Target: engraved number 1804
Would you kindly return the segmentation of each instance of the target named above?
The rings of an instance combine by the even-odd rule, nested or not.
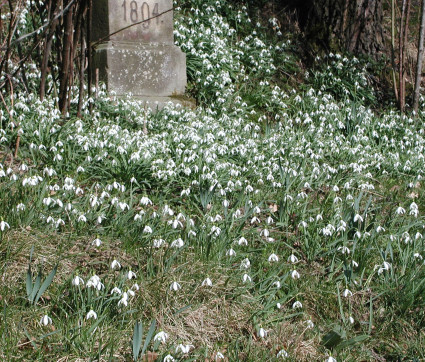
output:
[[[142,21],[146,21],[142,24],[145,29],[149,27],[151,22],[150,18],[154,17],[159,15],[159,9],[158,3],[155,3],[151,14],[150,7],[148,3],[144,1],[140,6],[136,0],[129,1],[129,6],[127,6],[128,1],[124,0],[122,5],[124,12],[124,21],[130,20],[133,24]],[[156,19],[156,24],[159,24],[159,17],[156,17],[154,20]]]

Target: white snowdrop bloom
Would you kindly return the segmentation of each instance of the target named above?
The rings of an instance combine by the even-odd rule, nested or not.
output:
[[[83,214],[82,214],[78,217],[77,221],[80,222],[85,222],[83,223],[87,222],[87,219],[85,215]]]
[[[46,325],[52,324],[52,320],[48,315],[44,315],[40,320],[40,324],[43,326],[48,326]]]
[[[147,197],[146,196],[142,197],[139,203],[145,206],[150,205],[152,205],[152,201]]]
[[[111,264],[111,269],[119,269],[121,268],[121,264],[116,260],[114,259]]]
[[[123,212],[126,209],[130,210],[129,209],[129,205],[127,203],[123,202],[118,202],[119,209],[120,208]]]
[[[144,234],[145,233],[151,234],[153,231],[151,227],[147,225],[146,225],[143,230]]]
[[[133,290],[138,291],[140,288],[140,286],[136,283],[134,283],[132,287]]]
[[[350,290],[346,289],[345,289],[342,294],[344,298],[345,297],[346,298],[352,296],[353,294]]]
[[[212,286],[213,284],[210,278],[207,277],[202,283],[201,286]]]
[[[212,236],[217,237],[219,236],[221,232],[221,228],[217,226],[213,225],[211,228],[211,230],[209,234],[210,235],[214,235]]]
[[[245,239],[247,238],[241,237],[237,242],[238,245],[242,246],[246,246],[248,245],[248,241]]]
[[[233,250],[232,248],[227,251],[226,252],[226,256],[236,256],[236,254],[235,250]]]
[[[415,235],[415,240],[417,240],[423,238],[423,235],[420,233],[418,231]]]
[[[384,229],[381,225],[378,225],[377,229],[376,227],[376,231],[377,233],[384,232],[385,231],[385,227]]]
[[[281,350],[277,353],[276,358],[284,358],[288,357],[288,353],[283,349]]]
[[[159,248],[166,243],[165,242],[163,239],[154,239],[153,242],[153,247],[155,248]]]
[[[228,200],[226,198],[224,201],[223,199],[222,205],[223,203],[223,207],[228,208],[230,204]]]
[[[181,285],[177,282],[173,282],[170,286],[170,290],[173,291],[177,291],[181,289]]]
[[[306,321],[307,328],[310,329],[314,328],[314,324],[312,320],[311,321],[310,319]]]
[[[89,287],[93,287],[96,289],[100,291],[101,290],[104,288],[104,284],[103,284],[100,279],[97,275],[93,275],[88,281],[86,285],[86,287],[91,288]]]
[[[158,342],[159,341],[164,344],[168,338],[168,334],[166,332],[162,331],[159,331],[154,337],[154,342]]]
[[[281,286],[281,282],[279,281],[274,281],[272,285],[276,287],[278,290]]]
[[[261,235],[267,238],[268,237],[270,233],[268,229],[263,229],[260,234]]]
[[[356,268],[358,267],[358,263],[357,262],[353,260],[352,263],[353,267]]]
[[[258,217],[254,216],[251,220],[250,222],[251,224],[260,223],[260,219]]]
[[[179,239],[174,240],[171,244],[170,246],[174,248],[180,248],[184,246],[184,242],[181,238],[177,238]]]
[[[127,306],[128,304],[128,296],[127,292],[123,292],[125,293],[122,293],[122,297],[118,302],[118,306],[122,305]]]
[[[412,202],[410,206],[410,208],[409,215],[413,215],[416,218],[418,216],[419,212],[418,205],[414,202]]]
[[[245,273],[242,278],[243,283],[252,282],[252,278],[247,274]]]
[[[253,210],[253,213],[257,214],[261,213],[261,209],[257,206],[255,206]]]
[[[127,274],[127,278],[130,280],[137,277],[135,273],[133,271],[129,270]]]
[[[294,269],[291,273],[291,276],[293,280],[298,279],[300,278],[300,274],[295,270]]]
[[[194,347],[193,346],[188,344],[188,345],[179,344],[176,348],[176,353],[182,352],[180,353],[185,354],[189,353],[190,349]]]
[[[16,207],[17,211],[23,211],[27,208],[26,207],[23,203],[19,203]]]
[[[344,246],[341,246],[336,250],[341,251],[342,254],[350,254],[350,249],[348,247]]]
[[[299,301],[297,301],[293,303],[292,308],[295,309],[301,308],[303,307],[301,302]]]
[[[279,309],[281,309],[282,306],[281,303],[277,302],[276,304],[276,308]]]
[[[259,336],[257,337],[264,338],[266,337],[268,332],[263,328],[261,327],[259,330],[257,335]]]
[[[1,231],[5,231],[6,229],[10,229],[10,225],[6,222],[2,220],[1,222],[0,220],[0,229]]]
[[[354,216],[354,222],[361,221],[359,222],[363,222],[363,217],[361,215],[357,214]]]
[[[396,212],[398,215],[402,215],[405,214],[406,211],[405,210],[403,207],[399,206],[396,210]]]
[[[72,284],[73,286],[77,286],[81,285],[84,286],[84,280],[80,277],[78,275],[76,276],[72,279]]]
[[[354,322],[355,322],[353,317],[351,316],[350,315],[349,320],[350,324],[354,324]]]
[[[99,238],[95,238],[97,239],[93,240],[91,244],[94,246],[99,247],[102,243],[102,242]]]
[[[328,362],[337,362],[337,360],[331,356],[325,361]]]
[[[316,217],[316,221],[323,220],[323,218],[321,214],[318,214]]]
[[[273,224],[274,222],[273,218],[270,216],[269,215],[266,219],[266,223],[269,225]]]
[[[168,355],[164,357],[163,362],[174,362],[175,360],[169,353]]]
[[[216,352],[215,358],[216,362],[218,360],[225,359],[224,355],[220,352],[218,352],[220,351]]]
[[[271,263],[273,262],[277,262],[279,261],[279,257],[275,254],[273,253],[268,257],[268,261]]]
[[[295,263],[297,263],[299,261],[297,257],[293,254],[291,254],[288,258],[288,262]]]
[[[93,319],[97,319],[97,313],[95,311],[91,310],[87,313],[86,318],[87,320],[93,318]]]
[[[119,287],[114,287],[111,291],[110,295],[111,293],[111,295],[116,294],[121,295],[122,293],[121,289],[117,288]]]
[[[251,264],[249,259],[248,258],[244,258],[246,259],[242,260],[240,267],[243,269],[247,269],[249,268]]]

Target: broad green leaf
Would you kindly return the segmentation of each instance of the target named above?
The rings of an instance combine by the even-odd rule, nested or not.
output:
[[[47,288],[49,287],[53,280],[57,270],[57,264],[47,277],[41,286],[39,290],[35,299],[35,303],[37,303],[39,299]]]
[[[143,356],[152,338],[155,331],[156,325],[156,320],[153,320],[152,322],[144,343],[141,354]]]
[[[139,354],[143,336],[143,327],[142,322],[137,321],[134,328],[133,339],[133,357],[134,361],[137,361]]]

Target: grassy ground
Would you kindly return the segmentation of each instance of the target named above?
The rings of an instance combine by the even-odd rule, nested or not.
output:
[[[188,92],[199,102],[195,111],[171,106],[154,115],[132,99],[112,99],[100,88],[98,99],[86,99],[82,118],[71,113],[66,121],[58,114],[53,95],[41,103],[34,93],[16,92],[11,115],[2,108],[0,123],[0,258],[1,282],[0,359],[5,360],[130,360],[136,357],[146,360],[331,360],[411,360],[424,358],[424,195],[423,191],[425,134],[423,106],[415,119],[389,109],[376,112],[376,99],[363,61],[332,54],[319,61],[307,74],[297,74],[305,83],[293,90],[283,74],[299,72],[290,39],[273,19],[263,25],[249,18],[247,9],[229,7],[226,2],[192,1],[192,9],[181,8],[176,14],[176,41],[187,54],[189,83]],[[12,157],[19,131],[21,135],[18,157]],[[36,88],[37,72],[35,67],[30,74]]]

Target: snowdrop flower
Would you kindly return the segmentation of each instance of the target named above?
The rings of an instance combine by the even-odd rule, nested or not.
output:
[[[396,212],[398,215],[402,215],[405,214],[406,211],[405,210],[403,207],[399,206],[396,210]]]
[[[127,278],[131,280],[131,279],[136,278],[136,274],[130,270],[129,270],[127,274]]]
[[[181,285],[177,282],[173,282],[170,286],[170,290],[173,291],[177,291],[181,289]]]
[[[298,279],[300,278],[300,274],[295,270],[293,270],[291,274],[292,279]]]
[[[412,202],[410,206],[410,210],[409,215],[414,215],[412,216],[417,217],[419,213],[418,205],[414,202]]]
[[[102,241],[98,238],[96,238],[96,239],[92,241],[92,245],[97,246],[95,247],[99,247],[102,243]]]
[[[207,278],[202,282],[201,286],[211,286],[213,285],[211,279],[209,278]]]
[[[242,278],[243,282],[243,283],[252,282],[252,281],[251,277],[247,274],[245,273]]]
[[[122,292],[118,287],[114,287],[111,291],[111,295],[116,294],[121,295],[122,293]]]
[[[72,279],[72,285],[75,286],[84,285],[84,280],[80,277],[78,275],[76,276]]]
[[[243,269],[247,269],[249,268],[251,263],[250,262],[248,258],[244,258],[246,259],[242,260],[240,267]]]
[[[354,222],[361,221],[359,222],[363,222],[363,217],[361,215],[357,214],[354,216]]]
[[[236,253],[232,248],[230,249],[226,252],[226,256],[236,256]]]
[[[154,337],[154,342],[158,342],[159,341],[164,344],[168,338],[168,334],[166,332],[162,331],[159,331]]]
[[[182,239],[181,238],[177,238],[179,239],[174,240],[171,244],[170,246],[174,248],[180,248],[184,246],[184,243]]]
[[[276,287],[278,290],[281,286],[281,285],[280,281],[274,281],[272,285]]]
[[[292,308],[294,309],[301,308],[303,307],[301,302],[299,301],[297,301],[293,303]]]
[[[282,306],[281,303],[277,302],[276,305],[277,309],[281,309]]]
[[[87,320],[93,318],[93,319],[97,319],[97,313],[95,311],[91,310],[87,313],[86,318]]]
[[[52,319],[47,315],[45,315],[41,318],[40,323],[42,326],[46,326],[50,324],[52,324]]]
[[[268,257],[268,261],[271,263],[273,262],[277,262],[279,259],[279,257],[275,254],[274,253],[272,254]]]
[[[342,254],[350,254],[350,250],[349,248],[345,246],[341,246],[340,248],[339,246],[337,250],[341,251]]]
[[[3,231],[7,228],[8,229],[10,229],[10,225],[6,222],[2,220],[0,223],[0,230]]]
[[[243,237],[242,237],[237,241],[238,245],[243,246],[241,245],[247,246],[248,244],[247,240]]]
[[[357,262],[353,260],[352,263],[353,267],[356,268],[358,267],[358,263]]]
[[[295,263],[297,263],[299,261],[297,257],[293,254],[291,254],[288,258],[288,262]]]
[[[281,358],[281,357],[285,358],[288,357],[288,353],[283,349],[281,350],[277,353],[276,358]]]
[[[113,260],[111,264],[111,269],[119,269],[121,268],[121,264],[116,260]]]
[[[350,324],[354,324],[354,318],[351,316],[350,315],[349,320]]]
[[[164,243],[165,245],[165,241],[162,239],[156,239],[154,240],[153,241],[153,247],[156,248],[160,248]]]
[[[144,228],[143,232],[146,233],[152,234],[151,233],[153,232],[151,227],[147,225],[144,227]]]
[[[383,227],[379,225],[376,229],[376,232],[379,233],[383,231],[385,231],[385,227],[384,229]]]
[[[190,349],[194,346],[190,345],[186,345],[180,344],[176,347],[176,353],[182,352],[180,353],[185,354],[189,353]]]
[[[314,328],[314,324],[312,320],[310,320],[310,319],[306,321],[307,327],[309,329],[310,329]]]
[[[134,283],[132,287],[133,290],[138,291],[140,288],[138,284],[136,283]]]
[[[223,207],[228,208],[230,204],[228,200],[226,199],[225,199],[222,204],[223,204]]]
[[[270,234],[269,230],[267,229],[263,229],[260,234],[261,235],[267,238]]]
[[[93,287],[98,290],[100,291],[101,290],[105,287],[104,286],[100,279],[97,275],[93,275],[89,280],[86,285],[88,288]]]
[[[350,290],[346,289],[345,289],[342,294],[344,298],[345,297],[346,298],[353,295],[353,294]]]
[[[152,205],[152,201],[147,197],[145,196],[141,198],[140,203],[141,204],[145,206],[150,205]]]
[[[337,360],[331,356],[325,361],[328,362],[337,362]]]
[[[119,307],[122,303],[125,306],[129,305],[128,304],[128,296],[127,292],[125,292],[122,294],[122,298],[118,301],[118,305]]]
[[[176,360],[170,355],[168,355],[164,357],[163,362],[173,362]]]
[[[382,274],[385,270],[386,271],[390,270],[391,266],[391,264],[385,261],[384,261],[382,265],[383,266],[379,268],[378,273],[378,274]]]
[[[260,328],[258,332],[258,336],[261,338],[265,338],[266,337],[268,332],[265,329],[261,328]]]
[[[216,362],[218,360],[225,359],[224,355],[220,352],[216,352],[215,358]]]

